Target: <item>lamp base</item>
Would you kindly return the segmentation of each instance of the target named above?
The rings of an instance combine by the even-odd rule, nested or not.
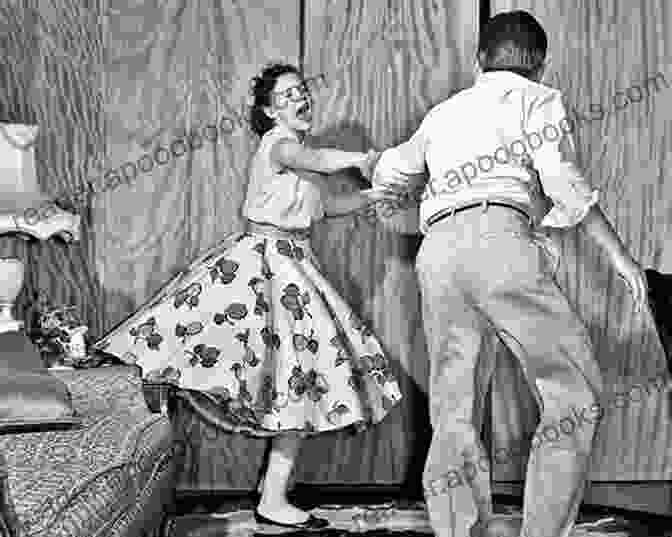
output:
[[[0,333],[20,330],[23,326],[23,322],[15,320],[12,313],[12,309],[15,301],[23,285],[24,279],[24,265],[19,259],[0,259]]]
[[[14,319],[12,315],[12,310],[13,304],[9,303],[0,303],[0,333],[3,333],[13,331],[17,331],[22,329],[24,325],[23,321],[19,321]]]

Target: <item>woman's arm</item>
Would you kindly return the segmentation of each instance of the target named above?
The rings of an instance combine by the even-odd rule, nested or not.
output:
[[[347,168],[358,167],[364,176],[369,180],[373,168],[372,163],[377,160],[379,154],[371,150],[367,153],[343,151],[329,148],[315,149],[305,146],[296,141],[288,139],[278,141],[271,151],[271,158],[277,165],[297,170],[302,170],[330,174]]]
[[[385,187],[376,187],[369,189],[361,190],[345,194],[331,194],[325,195],[324,205],[326,216],[329,217],[346,215],[360,210],[379,202],[384,202],[399,203],[401,196],[401,192]]]

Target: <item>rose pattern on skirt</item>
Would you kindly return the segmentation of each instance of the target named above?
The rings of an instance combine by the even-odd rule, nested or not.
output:
[[[95,347],[141,366],[146,377],[156,378],[168,371],[181,388],[202,393],[216,404],[219,422],[231,430],[259,436],[269,436],[290,430],[316,433],[351,426],[380,422],[401,399],[398,383],[379,342],[370,328],[344,301],[320,272],[309,242],[242,233],[233,240],[224,241],[165,286],[165,291],[104,337]]]

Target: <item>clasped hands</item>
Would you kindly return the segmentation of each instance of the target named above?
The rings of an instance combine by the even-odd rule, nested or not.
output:
[[[373,186],[368,189],[361,190],[360,194],[367,198],[370,203],[366,209],[366,216],[378,216],[378,211],[388,217],[395,212],[418,205],[419,200],[413,199],[412,186],[417,176],[404,174],[396,170],[384,177],[377,173],[376,167],[382,153],[371,150],[367,155],[367,159],[360,168],[362,174]]]

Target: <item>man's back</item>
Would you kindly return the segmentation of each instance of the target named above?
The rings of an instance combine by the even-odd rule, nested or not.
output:
[[[526,175],[518,165],[518,159],[525,152],[531,154],[534,150],[527,145],[526,136],[529,132],[532,113],[544,113],[549,120],[553,119],[551,111],[544,112],[543,106],[561,98],[559,91],[539,84],[507,71],[499,71],[481,74],[474,85],[459,92],[431,110],[427,117],[428,138],[432,141],[426,156],[431,178],[445,177],[447,170],[464,171],[464,175],[473,175],[467,171],[471,162],[477,169],[477,177],[471,179],[472,183],[504,176],[512,176],[524,179]]]
[[[441,211],[487,200],[506,203],[522,208],[529,213],[534,212],[537,175],[529,172],[531,163],[538,172],[545,191],[557,204],[544,219],[544,226],[569,227],[580,220],[588,203],[596,196],[574,165],[573,125],[568,121],[560,91],[540,84],[509,71],[492,71],[479,75],[475,84],[432,108],[410,140],[383,153],[379,166],[380,170],[391,169],[410,174],[421,173],[426,165],[429,172],[429,180],[422,197],[421,212],[421,230],[425,233],[427,220]]]

